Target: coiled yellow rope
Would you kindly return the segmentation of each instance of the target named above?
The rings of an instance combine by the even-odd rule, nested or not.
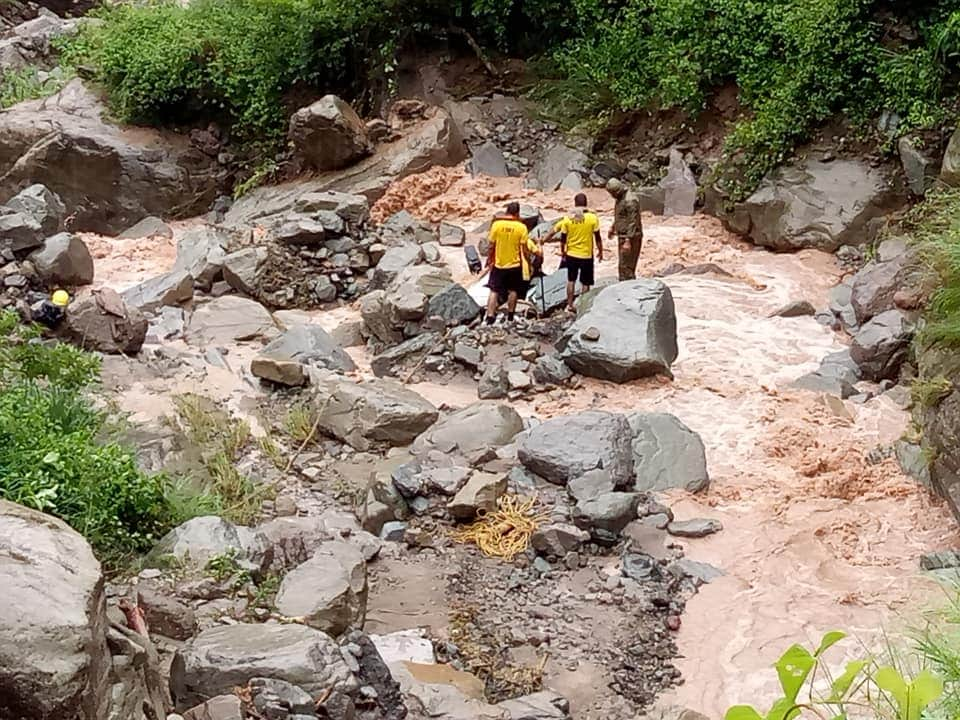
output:
[[[537,499],[525,499],[518,496],[506,495],[499,497],[497,510],[483,515],[477,521],[466,527],[451,534],[456,542],[475,544],[484,555],[511,561],[518,555],[526,551],[532,535],[541,524],[548,519],[548,515],[536,509]]]

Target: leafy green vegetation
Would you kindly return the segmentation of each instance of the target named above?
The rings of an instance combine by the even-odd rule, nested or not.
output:
[[[872,658],[859,659],[847,663],[842,673],[834,676],[824,658],[824,653],[846,637],[844,633],[835,631],[824,635],[818,648],[812,652],[800,645],[793,645],[781,657],[775,665],[783,696],[774,703],[768,712],[762,714],[754,707],[747,705],[734,706],[726,712],[725,720],[791,720],[805,715],[818,718],[874,717],[895,720],[921,720],[926,710],[944,696],[945,680],[926,667],[913,674],[894,664],[880,664]]]
[[[13,70],[9,69],[0,74],[0,109],[5,109],[21,102],[50,96],[59,91],[72,77],[71,73],[63,71],[41,75],[41,71],[34,67],[27,67],[21,69]]]
[[[139,471],[133,454],[116,442],[100,440],[107,423],[105,414],[95,409],[86,392],[99,378],[99,362],[97,357],[66,344],[53,344],[41,341],[38,329],[21,325],[15,312],[0,312],[0,497],[56,515],[86,536],[101,559],[109,563],[150,548],[153,541],[182,519],[168,500],[169,483],[163,476],[150,476]]]
[[[929,194],[925,202],[915,207],[907,217],[903,228],[918,249],[929,271],[936,277],[937,287],[927,304],[925,324],[917,336],[917,344],[920,348],[935,344],[956,345],[960,340],[960,189],[940,188]]]

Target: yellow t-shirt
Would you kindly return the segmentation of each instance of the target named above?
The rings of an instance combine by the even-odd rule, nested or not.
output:
[[[594,212],[585,211],[581,221],[570,217],[564,217],[556,224],[555,229],[566,236],[566,254],[571,257],[582,259],[589,259],[593,257],[594,234],[600,231],[600,219]]]
[[[494,267],[501,269],[507,269],[521,267],[522,261],[520,247],[528,241],[528,231],[526,225],[518,220],[508,219],[499,219],[494,221],[491,227],[489,238],[490,242],[495,248]]]

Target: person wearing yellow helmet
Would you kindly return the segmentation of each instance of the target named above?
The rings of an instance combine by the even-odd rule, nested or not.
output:
[[[44,300],[37,309],[33,312],[33,320],[51,329],[55,329],[65,318],[67,308],[70,302],[70,296],[66,291],[59,289],[54,292],[48,300]]]

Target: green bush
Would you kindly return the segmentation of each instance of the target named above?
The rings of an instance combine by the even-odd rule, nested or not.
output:
[[[105,428],[106,415],[95,409],[85,391],[99,378],[99,359],[70,345],[41,343],[37,329],[20,325],[14,312],[0,312],[0,497],[58,516],[86,537],[102,560],[111,566],[132,554],[147,550],[161,534],[183,519],[167,500],[168,482],[163,476],[149,476],[139,471],[132,453],[115,442],[102,442],[100,436]]]

